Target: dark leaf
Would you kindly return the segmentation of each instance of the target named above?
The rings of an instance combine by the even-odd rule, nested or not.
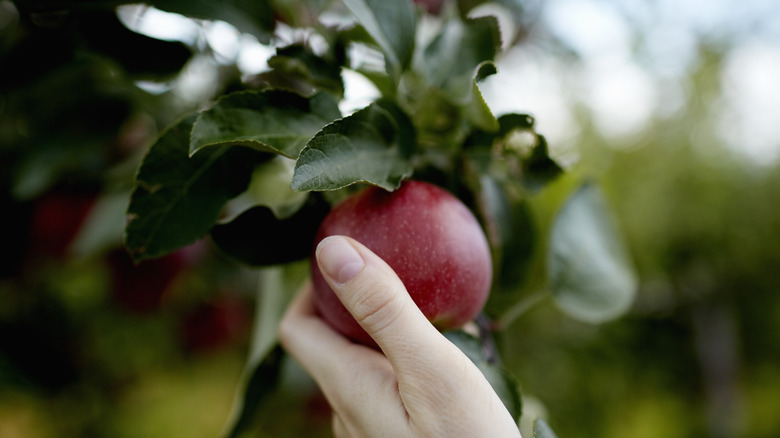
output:
[[[445,337],[458,347],[482,372],[513,417],[517,421],[521,415],[522,411],[522,407],[519,384],[516,379],[508,371],[494,363],[489,362],[487,359],[488,355],[482,341],[479,339],[461,330],[445,331],[444,333]]]
[[[136,177],[136,184],[128,210],[131,220],[126,228],[126,244],[136,261],[157,257],[194,242],[207,233],[215,223],[225,202],[245,190],[255,165],[267,160],[270,156],[248,148],[212,148],[189,158],[189,137],[195,118],[193,114],[163,133],[144,158]]]
[[[281,264],[306,258],[310,255],[317,227],[329,210],[328,204],[317,195],[312,193],[308,202],[296,213],[287,219],[278,219],[268,207],[258,206],[248,210],[229,223],[215,226],[211,231],[211,237],[218,248],[230,257],[248,265],[263,266]]]
[[[268,401],[279,385],[282,360],[284,353],[281,347],[277,344],[270,351],[251,371],[243,389],[243,393],[239,395],[242,403],[238,416],[234,419],[227,437],[232,438],[238,437],[253,424],[254,417],[260,408]]]
[[[334,59],[329,60],[315,54],[306,46],[302,44],[295,44],[290,46],[277,49],[277,54],[269,59],[268,63],[272,70],[274,81],[270,83],[276,88],[284,88],[285,83],[293,85],[292,91],[297,91],[306,87],[314,91],[318,90],[327,91],[340,98],[344,92],[344,87],[341,77],[341,65]],[[314,95],[313,91],[303,95]]]
[[[563,170],[556,162],[549,157],[547,143],[545,137],[541,135],[537,135],[537,143],[533,148],[530,155],[522,161],[523,175],[523,179],[527,187],[533,190],[538,190],[562,174]]]
[[[281,379],[280,372],[280,362],[285,358],[278,342],[278,328],[281,318],[291,299],[300,288],[302,283],[307,277],[309,270],[308,263],[302,262],[260,269],[259,281],[255,303],[255,316],[247,361],[242,376],[238,393],[233,405],[226,429],[226,436],[237,437],[250,430],[259,411],[273,401],[275,390]]]
[[[527,202],[514,200],[509,198],[503,186],[497,181],[486,174],[481,180],[480,202],[485,220],[491,245],[494,251],[498,253],[498,260],[495,267],[499,290],[511,291],[518,290],[522,285],[531,261],[535,244],[535,230]]]
[[[507,165],[505,171],[509,179],[521,182],[524,188],[535,192],[563,173],[563,169],[549,156],[547,143],[545,137],[535,132],[533,117],[523,114],[505,114],[498,118],[499,129],[495,132],[491,132],[481,129],[474,130],[464,142],[464,148],[474,151],[485,150],[491,150],[501,158]]]

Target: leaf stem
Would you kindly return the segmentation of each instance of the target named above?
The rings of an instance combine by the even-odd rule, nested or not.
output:
[[[496,321],[496,328],[505,329],[511,325],[514,321],[541,302],[551,294],[546,290],[540,290],[525,297],[517,302]]]

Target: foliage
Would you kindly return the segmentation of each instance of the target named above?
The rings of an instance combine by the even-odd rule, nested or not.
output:
[[[201,102],[173,105],[171,95],[147,93],[137,86],[139,80],[165,81],[194,59],[198,48],[144,37],[125,28],[112,9],[120,2],[15,2],[20,18],[19,25],[34,30],[3,47],[3,61],[20,68],[3,70],[0,136],[4,143],[2,179],[16,203],[36,200],[45,193],[65,187],[70,191],[125,197],[128,217],[123,244],[139,267],[164,260],[172,263],[203,240],[211,242],[228,261],[260,271],[264,279],[257,297],[252,346],[227,434],[235,436],[252,429],[257,410],[285,391],[274,386],[282,380],[284,355],[276,346],[273,326],[301,273],[319,220],[341,197],[370,183],[392,191],[407,177],[435,182],[459,196],[479,217],[491,244],[497,274],[483,325],[484,339],[450,334],[484,371],[516,417],[521,413],[518,381],[497,363],[502,347],[512,340],[481,344],[493,336],[503,336],[516,317],[541,295],[551,298],[567,316],[594,324],[620,317],[630,308],[637,287],[633,270],[595,181],[583,185],[550,157],[546,138],[536,131],[534,118],[524,114],[493,115],[482,96],[479,82],[496,73],[502,35],[495,17],[469,17],[480,1],[449,2],[436,18],[409,1],[390,2],[377,0],[248,2],[238,0],[216,4],[164,1],[150,2],[157,8],[203,20],[222,20],[276,48],[266,71],[249,78],[226,72],[228,79]],[[346,89],[341,73],[349,68],[374,84],[380,95],[364,107],[351,112],[341,109]],[[541,223],[530,207],[562,179],[578,188],[554,194],[569,199],[548,223]],[[117,231],[112,229],[82,240],[93,242],[81,250],[92,256],[117,249]],[[21,58],[36,49],[51,54],[28,66]],[[541,262],[546,276],[542,284],[530,280],[530,270]],[[520,2],[505,1],[504,5],[515,18],[525,13]],[[300,29],[295,41],[282,43],[281,28]],[[426,39],[422,27],[432,25],[435,31]],[[338,17],[338,24],[320,19],[327,14]],[[153,114],[153,124],[139,114]],[[30,105],[48,98],[46,106]],[[131,56],[142,50],[148,57]]]

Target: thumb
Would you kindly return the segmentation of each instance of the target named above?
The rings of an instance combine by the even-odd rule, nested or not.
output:
[[[325,279],[349,312],[383,351],[395,373],[402,402],[409,416],[414,419],[437,418],[436,424],[468,424],[467,416],[478,424],[486,418],[496,418],[496,412],[501,412],[508,430],[517,430],[513,420],[499,398],[478,368],[453,344],[432,325],[415,304],[398,276],[383,260],[363,245],[348,237],[332,236],[322,240],[316,249],[316,258]],[[423,421],[417,425],[427,427]],[[425,436],[441,435],[434,433]]]
[[[318,246],[315,254],[321,271],[327,282],[349,312],[361,326],[374,340],[391,362],[403,368],[405,358],[409,356],[412,361],[419,364],[419,352],[432,348],[441,343],[441,335],[421,312],[412,299],[401,281],[389,265],[366,247],[353,239],[343,236],[331,236],[322,240]]]

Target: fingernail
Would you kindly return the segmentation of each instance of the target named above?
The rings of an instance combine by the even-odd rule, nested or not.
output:
[[[366,263],[353,246],[349,244],[347,240],[339,236],[331,236],[322,240],[319,244],[316,251],[316,257],[322,272],[340,284],[346,283],[361,271]]]

